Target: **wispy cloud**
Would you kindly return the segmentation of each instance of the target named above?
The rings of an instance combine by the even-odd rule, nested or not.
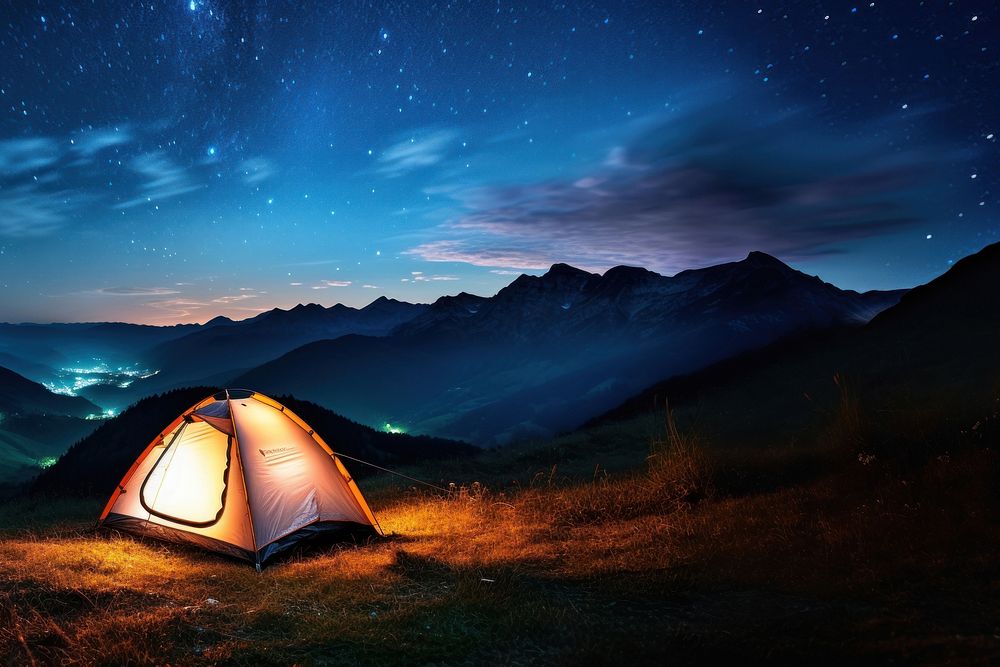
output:
[[[206,302],[194,299],[181,297],[179,298],[149,301],[143,305],[154,309],[163,313],[163,319],[172,322],[176,322],[192,316],[210,304]]]
[[[253,294],[245,292],[240,294],[223,296],[214,298],[181,296],[167,299],[156,299],[144,302],[140,305],[160,313],[151,319],[155,321],[167,323],[176,323],[180,321],[205,321],[220,314],[224,314],[237,318],[251,314],[263,312],[270,309],[266,307],[251,307],[239,304],[264,292]]]
[[[256,294],[243,293],[243,294],[221,296],[213,299],[212,303],[229,304],[235,303],[249,299],[256,298]]]
[[[43,189],[34,183],[6,186],[0,185],[0,235],[10,237],[28,237],[48,235],[60,229],[67,221],[72,212],[92,200],[91,197],[69,190],[52,191]]]
[[[550,249],[538,248],[534,239],[522,239],[510,238],[501,240],[495,239],[488,246],[479,239],[471,237],[464,239],[446,239],[426,242],[404,252],[402,254],[416,256],[426,261],[439,262],[454,262],[489,267],[515,267],[519,269],[545,269],[560,260],[555,259],[557,253]],[[454,234],[456,228],[446,226],[442,232]]]
[[[324,280],[319,283],[310,287],[313,289],[321,289],[347,287],[353,284],[352,281],[336,280]]]
[[[28,137],[24,138],[9,139],[0,141],[0,176],[7,176],[27,173],[53,165],[60,159],[59,143],[54,139],[49,137]]]
[[[81,132],[64,139],[41,136],[0,140],[0,235],[11,237],[43,236],[51,234],[62,228],[80,208],[100,200],[104,195],[87,188],[86,184],[76,180],[71,181],[72,169],[89,163],[101,150],[131,141],[132,136],[127,128],[110,128]],[[59,186],[69,182],[74,183],[73,189]]]
[[[836,252],[844,242],[891,233],[918,223],[924,216],[914,192],[935,174],[935,163],[951,150],[944,145],[921,153],[886,150],[895,129],[887,123],[880,138],[850,141],[821,134],[806,112],[775,114],[769,122],[753,121],[730,106],[723,105],[655,122],[631,141],[613,148],[601,164],[572,178],[509,185],[441,189],[455,201],[459,214],[434,231],[435,237],[404,253],[434,262],[458,262],[502,269],[542,269],[563,260],[596,271],[620,264],[637,264],[668,272],[743,257],[749,249],[765,250],[791,260]]]
[[[262,157],[254,157],[243,161],[239,167],[239,172],[243,182],[249,185],[253,185],[258,184],[266,180],[275,174],[276,170],[272,162]]]
[[[86,159],[92,158],[105,149],[111,148],[129,143],[133,138],[131,130],[128,126],[101,128],[81,132],[71,139],[71,151]]]
[[[429,282],[452,281],[456,281],[460,278],[450,275],[428,275],[421,271],[415,271],[411,272],[411,282]]]
[[[135,287],[120,286],[116,287],[105,287],[88,290],[88,294],[93,294],[111,296],[156,296],[177,294],[181,291],[172,288],[158,287]]]
[[[186,170],[169,159],[164,152],[159,151],[138,156],[131,162],[131,167],[145,179],[139,196],[119,203],[114,207],[118,209],[125,209],[177,196],[200,189],[200,186],[192,182]]]
[[[443,160],[449,147],[455,140],[457,136],[455,132],[450,130],[434,130],[409,137],[387,148],[379,157],[380,166],[379,171],[384,174],[391,177],[399,176],[414,170],[431,166]]]
[[[238,293],[220,296],[212,299],[212,303],[223,304],[233,304],[255,298],[268,293],[265,291],[261,291],[254,288],[244,287],[239,287]]]

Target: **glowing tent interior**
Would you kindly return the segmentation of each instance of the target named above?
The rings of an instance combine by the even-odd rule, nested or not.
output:
[[[261,564],[307,537],[334,531],[370,531],[382,535],[381,528],[349,473],[330,447],[301,419],[274,399],[249,390],[226,390],[205,399],[180,415],[149,444],[125,475],[101,514],[99,525],[171,541],[187,543]]]

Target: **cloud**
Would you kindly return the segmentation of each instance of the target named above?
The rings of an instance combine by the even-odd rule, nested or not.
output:
[[[362,285],[362,288],[371,289],[378,289],[380,288],[376,285],[370,284],[366,284]]]
[[[22,174],[44,168],[54,164],[60,159],[60,152],[58,143],[54,139],[47,137],[29,137],[25,138],[9,139],[0,141],[0,176],[8,176]]]
[[[185,169],[175,164],[161,151],[139,155],[131,162],[131,167],[145,179],[141,187],[141,194],[134,198],[118,203],[115,209],[125,209],[181,195],[198,189],[202,186],[192,183]]]
[[[265,181],[276,173],[273,163],[262,157],[254,157],[243,161],[240,165],[239,170],[243,182],[249,185],[254,185]]]
[[[258,313],[271,309],[266,307],[250,307],[235,304],[263,293],[251,294],[245,292],[237,295],[226,295],[209,300],[205,300],[201,298],[181,297],[166,299],[157,299],[145,302],[143,306],[156,310],[163,314],[154,318],[157,321],[173,324],[181,321],[190,320],[196,317],[203,321],[220,314],[227,314],[231,317],[235,314]]]
[[[0,183],[0,236],[15,237],[29,237],[42,236],[53,233],[64,225],[72,211],[90,201],[91,197],[68,190],[54,191],[47,191],[31,183],[4,188]]]
[[[180,293],[179,290],[161,287],[105,287],[87,291],[91,294],[113,296],[155,296],[176,294]]]
[[[195,312],[209,305],[205,302],[187,298],[176,298],[172,299],[157,300],[146,302],[144,305],[163,312],[166,319],[175,322],[179,319],[192,316]]]
[[[412,272],[412,282],[428,282],[451,281],[456,281],[460,279],[456,276],[446,275],[426,275],[422,272]]]
[[[463,240],[450,239],[426,242],[404,252],[402,254],[416,256],[426,261],[439,262],[456,262],[488,267],[492,266],[515,267],[519,269],[546,269],[554,263],[555,254],[551,251],[534,247],[535,241],[526,239],[519,240],[513,239],[505,240],[509,245],[500,247],[491,242],[489,246],[474,238]],[[515,270],[510,273],[520,273]]]
[[[220,296],[212,299],[212,303],[227,304],[232,304],[255,298],[268,293],[265,291],[260,291],[255,288],[243,287],[239,287],[238,294],[226,295]],[[247,308],[241,308],[241,310],[251,310]]]
[[[352,285],[352,281],[334,280],[322,280],[319,284],[311,286],[312,289],[326,289],[332,287],[338,288],[341,287],[347,287]]]
[[[379,171],[387,176],[396,177],[417,169],[424,168],[438,163],[444,158],[449,146],[456,138],[456,132],[448,130],[435,130],[420,136],[413,136],[391,146],[384,151],[379,158],[380,165]]]
[[[71,141],[58,141],[50,137],[31,137],[0,140],[0,236],[15,237],[27,237],[48,235],[62,228],[78,209],[99,199],[101,195],[82,186],[75,189],[57,187],[64,181],[64,168],[79,164],[65,159],[74,155],[80,160],[85,156],[91,156],[102,147],[117,142],[122,138],[112,140],[98,130],[79,135]]]
[[[791,261],[839,251],[848,243],[901,230],[924,219],[918,189],[934,179],[935,163],[956,158],[953,150],[943,145],[919,153],[893,149],[897,126],[872,120],[860,140],[822,135],[805,110],[772,114],[768,122],[755,121],[730,104],[694,110],[689,115],[661,118],[610,151],[607,158],[588,172],[571,178],[503,185],[439,189],[456,203],[457,214],[432,232],[437,236],[404,252],[428,261],[464,263],[503,269],[543,269],[557,262],[569,262],[594,271],[620,264],[640,265],[666,272],[740,258],[750,250],[765,250]]]
[[[127,127],[100,128],[83,132],[72,139],[72,151],[76,153],[82,158],[89,160],[103,150],[128,143],[133,139],[131,130]]]
[[[243,293],[236,295],[227,295],[215,298],[211,301],[214,303],[229,304],[239,302],[247,299],[256,298],[256,294]]]

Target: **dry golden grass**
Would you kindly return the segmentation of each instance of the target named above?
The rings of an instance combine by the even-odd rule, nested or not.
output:
[[[568,479],[553,467],[527,473],[532,482],[510,488],[469,483],[448,498],[377,484],[371,498],[387,539],[310,551],[256,573],[252,567],[199,551],[90,530],[96,503],[24,501],[0,509],[0,652],[13,664],[172,663],[302,664],[469,663],[612,663],[627,658],[639,663],[815,658],[837,661],[853,658],[959,662],[1000,656],[1000,579],[995,555],[1000,544],[997,454],[988,447],[933,461],[902,476],[872,461],[812,472],[819,454],[792,451],[713,455],[668,419],[664,436],[654,441],[643,466],[610,474],[592,459],[575,468],[596,470],[589,478]]]

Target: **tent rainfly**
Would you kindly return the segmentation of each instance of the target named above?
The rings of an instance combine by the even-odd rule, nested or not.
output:
[[[381,528],[349,473],[330,447],[303,421],[283,405],[265,395],[247,390],[226,390],[205,399],[180,415],[149,444],[125,475],[101,514],[99,525],[171,541],[186,543],[251,561],[257,566],[307,537],[331,531],[370,531],[382,535]]]

